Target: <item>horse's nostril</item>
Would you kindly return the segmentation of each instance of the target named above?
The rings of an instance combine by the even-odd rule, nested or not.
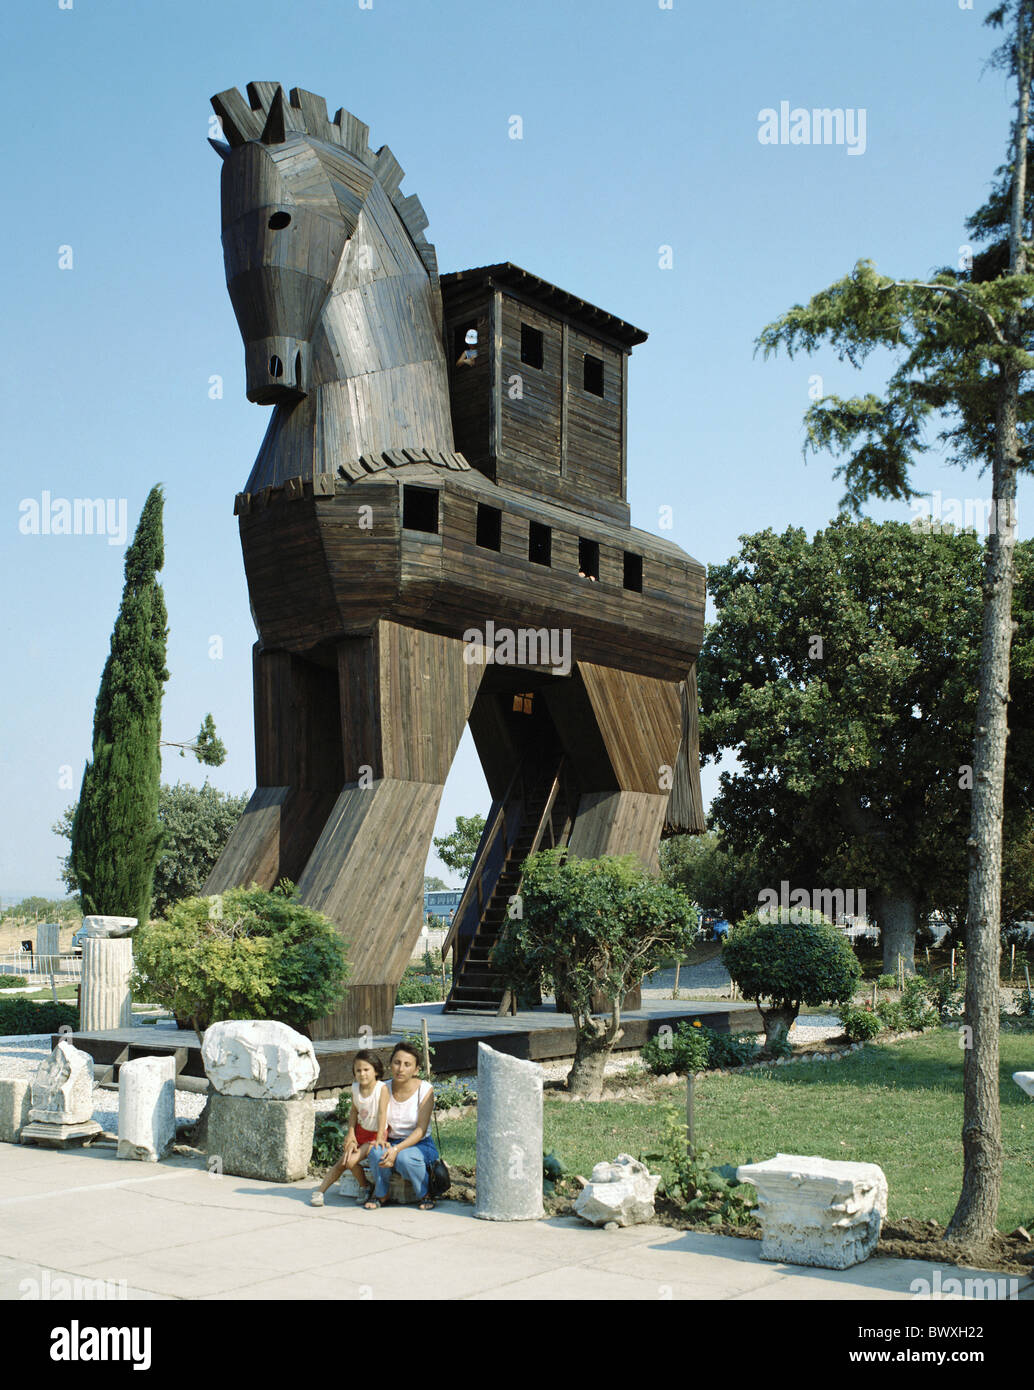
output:
[[[281,360],[278,356],[274,355],[270,357],[269,368],[270,375],[276,378],[280,378],[283,374],[283,364]]]

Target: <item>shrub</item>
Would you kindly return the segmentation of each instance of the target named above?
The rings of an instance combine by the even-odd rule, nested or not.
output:
[[[892,1032],[905,1031],[907,1026],[904,1008],[900,1002],[894,1001],[880,1001],[876,1008],[876,1014],[886,1028]]]
[[[879,1016],[870,1009],[847,1004],[842,1006],[839,1011],[839,1017],[844,1027],[845,1034],[850,1042],[864,1042],[876,1037],[884,1028]]]
[[[171,908],[166,918],[138,928],[133,942],[136,967],[132,989],[191,1022],[200,1035],[213,1022],[230,1019],[275,1019],[298,1029],[329,1012],[343,992],[346,967],[343,944],[334,924],[321,914],[295,900],[295,889],[286,883],[269,893],[256,887],[230,890],[220,896],[184,899]]]
[[[939,1020],[939,1009],[932,1003],[929,981],[918,976],[910,976],[906,980],[901,1000],[901,1007],[907,1028],[914,1031],[921,1031],[934,1026]]]
[[[435,1089],[435,1107],[440,1110],[460,1106],[469,1106],[477,1104],[477,1093],[464,1082],[449,1081],[436,1084]]]
[[[953,982],[950,970],[946,968],[927,980],[927,990],[941,1021],[947,1021],[961,1015],[964,1006],[965,978],[964,968],[957,968]]]
[[[655,1075],[663,1075],[673,1072],[681,1074],[712,1068],[727,1068],[745,1065],[758,1055],[758,1046],[752,1035],[733,1035],[713,1030],[697,1022],[682,1021],[671,1031],[660,1032],[648,1041],[641,1051],[642,1060]]]
[[[888,990],[895,989],[898,983],[898,978],[894,974],[886,973],[880,975],[876,983],[878,989]]]
[[[75,1006],[65,1003],[35,1002],[22,998],[0,999],[0,1035],[38,1035],[57,1032],[63,1027],[70,1027],[73,1031],[79,1028],[79,1011]]]
[[[801,909],[791,909],[773,913],[754,912],[741,920],[730,933],[721,951],[726,968],[745,996],[754,999],[765,1022],[767,1048],[785,1039],[802,1005],[828,1002],[849,1003],[861,977],[861,968],[846,938],[819,913]]]
[[[1028,1019],[1034,1019],[1034,993],[1029,986],[1025,986],[1020,992],[1018,999],[1018,1012],[1021,1017]]]
[[[26,986],[27,980],[23,977],[12,975],[0,975],[0,989],[12,989]]]
[[[645,1044],[641,1051],[642,1062],[657,1076],[675,1072],[681,1074],[703,1070],[707,1067],[710,1053],[709,1031],[701,1025],[682,1021],[672,1030],[660,1031]]]
[[[444,998],[440,980],[428,979],[420,977],[404,977],[398,988],[395,1001],[397,1005],[439,1001]]]
[[[708,1029],[710,1066],[714,1068],[727,1068],[745,1065],[752,1061],[761,1051],[753,1035],[734,1035]],[[793,1049],[787,1041],[784,1050],[774,1051],[772,1055],[786,1055]]]
[[[687,1127],[673,1106],[665,1106],[662,1151],[644,1156],[646,1160],[665,1164],[664,1192],[669,1198],[682,1204],[687,1212],[713,1225],[729,1224],[744,1225],[752,1221],[755,1204],[755,1190],[751,1185],[738,1183],[733,1165],[721,1167],[711,1166],[709,1153],[687,1149]]]

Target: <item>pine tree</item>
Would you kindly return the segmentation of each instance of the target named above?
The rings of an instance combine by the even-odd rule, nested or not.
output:
[[[163,841],[157,815],[160,779],[160,723],[162,688],[169,675],[165,665],[166,607],[156,574],[163,566],[162,490],[155,486],[145,502],[133,542],[126,554],[124,592],[96,702],[91,763],[86,764],[73,828],[70,861],[81,887],[83,914],[134,916],[142,923],[148,921],[155,864]]]

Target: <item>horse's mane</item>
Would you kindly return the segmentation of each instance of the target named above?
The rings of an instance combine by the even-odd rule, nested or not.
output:
[[[390,199],[404,225],[436,289],[439,282],[435,249],[423,234],[429,222],[418,197],[401,195],[400,186],[405,173],[386,144],[373,152],[368,143],[369,127],[342,107],[330,121],[324,98],[302,89],[292,88],[286,101],[281,84],[273,82],[251,82],[247,84],[247,102],[235,87],[211,97],[211,103],[220,121],[230,150],[253,140],[269,145],[281,144],[297,134],[348,152],[374,175]]]

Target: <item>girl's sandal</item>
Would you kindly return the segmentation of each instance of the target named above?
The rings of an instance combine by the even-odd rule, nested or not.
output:
[[[419,1210],[428,1211],[435,1209],[436,1205],[435,1201],[427,1197],[426,1197],[419,1202]]]
[[[382,1200],[375,1197],[367,1197],[363,1202],[364,1209],[371,1211],[380,1209],[383,1204]]]

